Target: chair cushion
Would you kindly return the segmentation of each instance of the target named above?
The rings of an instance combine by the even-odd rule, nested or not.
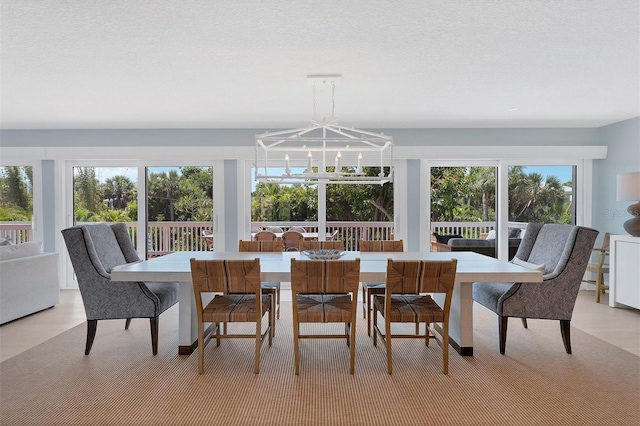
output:
[[[394,295],[391,299],[391,309],[389,313],[384,312],[385,301],[385,296],[381,295],[374,296],[374,303],[379,311],[383,312],[383,316],[389,316],[391,322],[413,323],[417,322],[424,322],[431,323],[444,321],[444,312],[436,302],[428,295]]]
[[[486,307],[494,312],[498,313],[498,303],[500,298],[508,291],[509,291],[514,284],[512,283],[487,283],[477,282],[473,284],[473,299],[477,302]]]
[[[31,242],[27,242],[20,244],[1,246],[0,249],[0,260],[9,260],[42,254],[43,250],[43,242],[37,242],[33,241]]]
[[[146,282],[144,283],[151,292],[158,298],[159,304],[157,308],[157,316],[178,302],[179,287],[179,283],[175,282]]]
[[[228,294],[224,295],[216,295],[203,310],[203,322],[254,322],[257,320],[256,311],[256,299],[254,294],[235,295]],[[270,295],[263,295],[261,304],[262,312],[261,318],[269,310],[271,303]]]
[[[363,282],[362,284],[365,288],[374,289],[380,289],[384,290],[386,283],[384,282]]]
[[[440,243],[447,244],[450,238],[463,238],[462,236],[457,234],[447,235],[441,235],[437,233],[432,233],[435,237],[437,242]]]
[[[545,264],[545,275],[554,271],[559,263],[566,262],[566,258],[563,259],[563,254],[568,255],[572,250],[565,250],[565,247],[571,247],[575,241],[575,234],[572,239],[569,234],[576,233],[577,228],[571,226],[556,224],[545,224],[539,231],[527,260],[525,261],[536,264]]]
[[[342,322],[351,323],[351,314],[352,300],[350,295],[345,295],[341,294],[335,295],[328,294],[322,295],[306,295],[297,295],[298,321],[301,322],[328,323],[335,322]]]
[[[114,233],[109,225],[105,223],[97,223],[82,226],[83,233],[86,233],[85,238],[88,250],[91,257],[96,256],[98,259],[91,259],[96,263],[100,263],[104,269],[108,274],[116,266],[122,265],[128,263],[122,251]]]
[[[261,287],[264,289],[276,289],[280,287],[280,282],[261,282]]]

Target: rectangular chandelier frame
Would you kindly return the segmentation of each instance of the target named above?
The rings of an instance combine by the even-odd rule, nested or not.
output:
[[[340,126],[334,122],[322,122],[312,121],[309,127],[260,134],[255,136],[255,179],[259,182],[282,184],[310,184],[317,183],[340,184],[383,184],[393,181],[393,138],[384,134]],[[363,166],[380,167],[380,173],[375,176],[367,176],[362,170]],[[283,174],[272,174],[274,169],[285,169]],[[292,169],[304,169],[303,173],[294,173]],[[384,171],[386,166],[390,172],[385,175]]]

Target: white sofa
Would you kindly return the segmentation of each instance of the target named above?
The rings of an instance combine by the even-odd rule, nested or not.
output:
[[[42,253],[42,242],[28,242],[21,244],[0,246],[0,324],[52,307],[59,303],[60,290],[58,276],[58,253]]]

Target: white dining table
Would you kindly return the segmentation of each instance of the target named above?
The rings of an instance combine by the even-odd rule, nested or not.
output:
[[[472,252],[385,252],[379,253],[350,251],[340,259],[351,259],[360,258],[360,282],[385,282],[388,258],[400,260],[446,260],[454,258],[458,260],[456,277],[450,314],[449,332],[451,346],[463,356],[473,356],[473,309],[472,282],[542,282],[541,272]],[[296,252],[270,253],[183,251],[148,260],[117,266],[111,272],[111,280],[116,281],[132,281],[179,282],[179,353],[187,355],[193,352],[197,346],[197,318],[194,295],[191,280],[190,259],[260,259],[261,279],[267,281],[290,282],[290,259],[309,259],[304,253]],[[443,295],[437,295],[433,297],[439,304],[443,305]]]

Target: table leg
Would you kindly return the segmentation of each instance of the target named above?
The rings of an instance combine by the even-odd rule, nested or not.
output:
[[[179,291],[179,355],[190,355],[197,347],[197,338],[198,334],[197,329],[197,316],[193,288],[191,282],[180,282]]]
[[[452,299],[449,322],[449,342],[454,349],[463,356],[473,356],[473,307],[472,282],[466,282],[460,283],[456,282],[453,292]],[[439,305],[444,306],[444,294],[434,294],[433,298]]]

